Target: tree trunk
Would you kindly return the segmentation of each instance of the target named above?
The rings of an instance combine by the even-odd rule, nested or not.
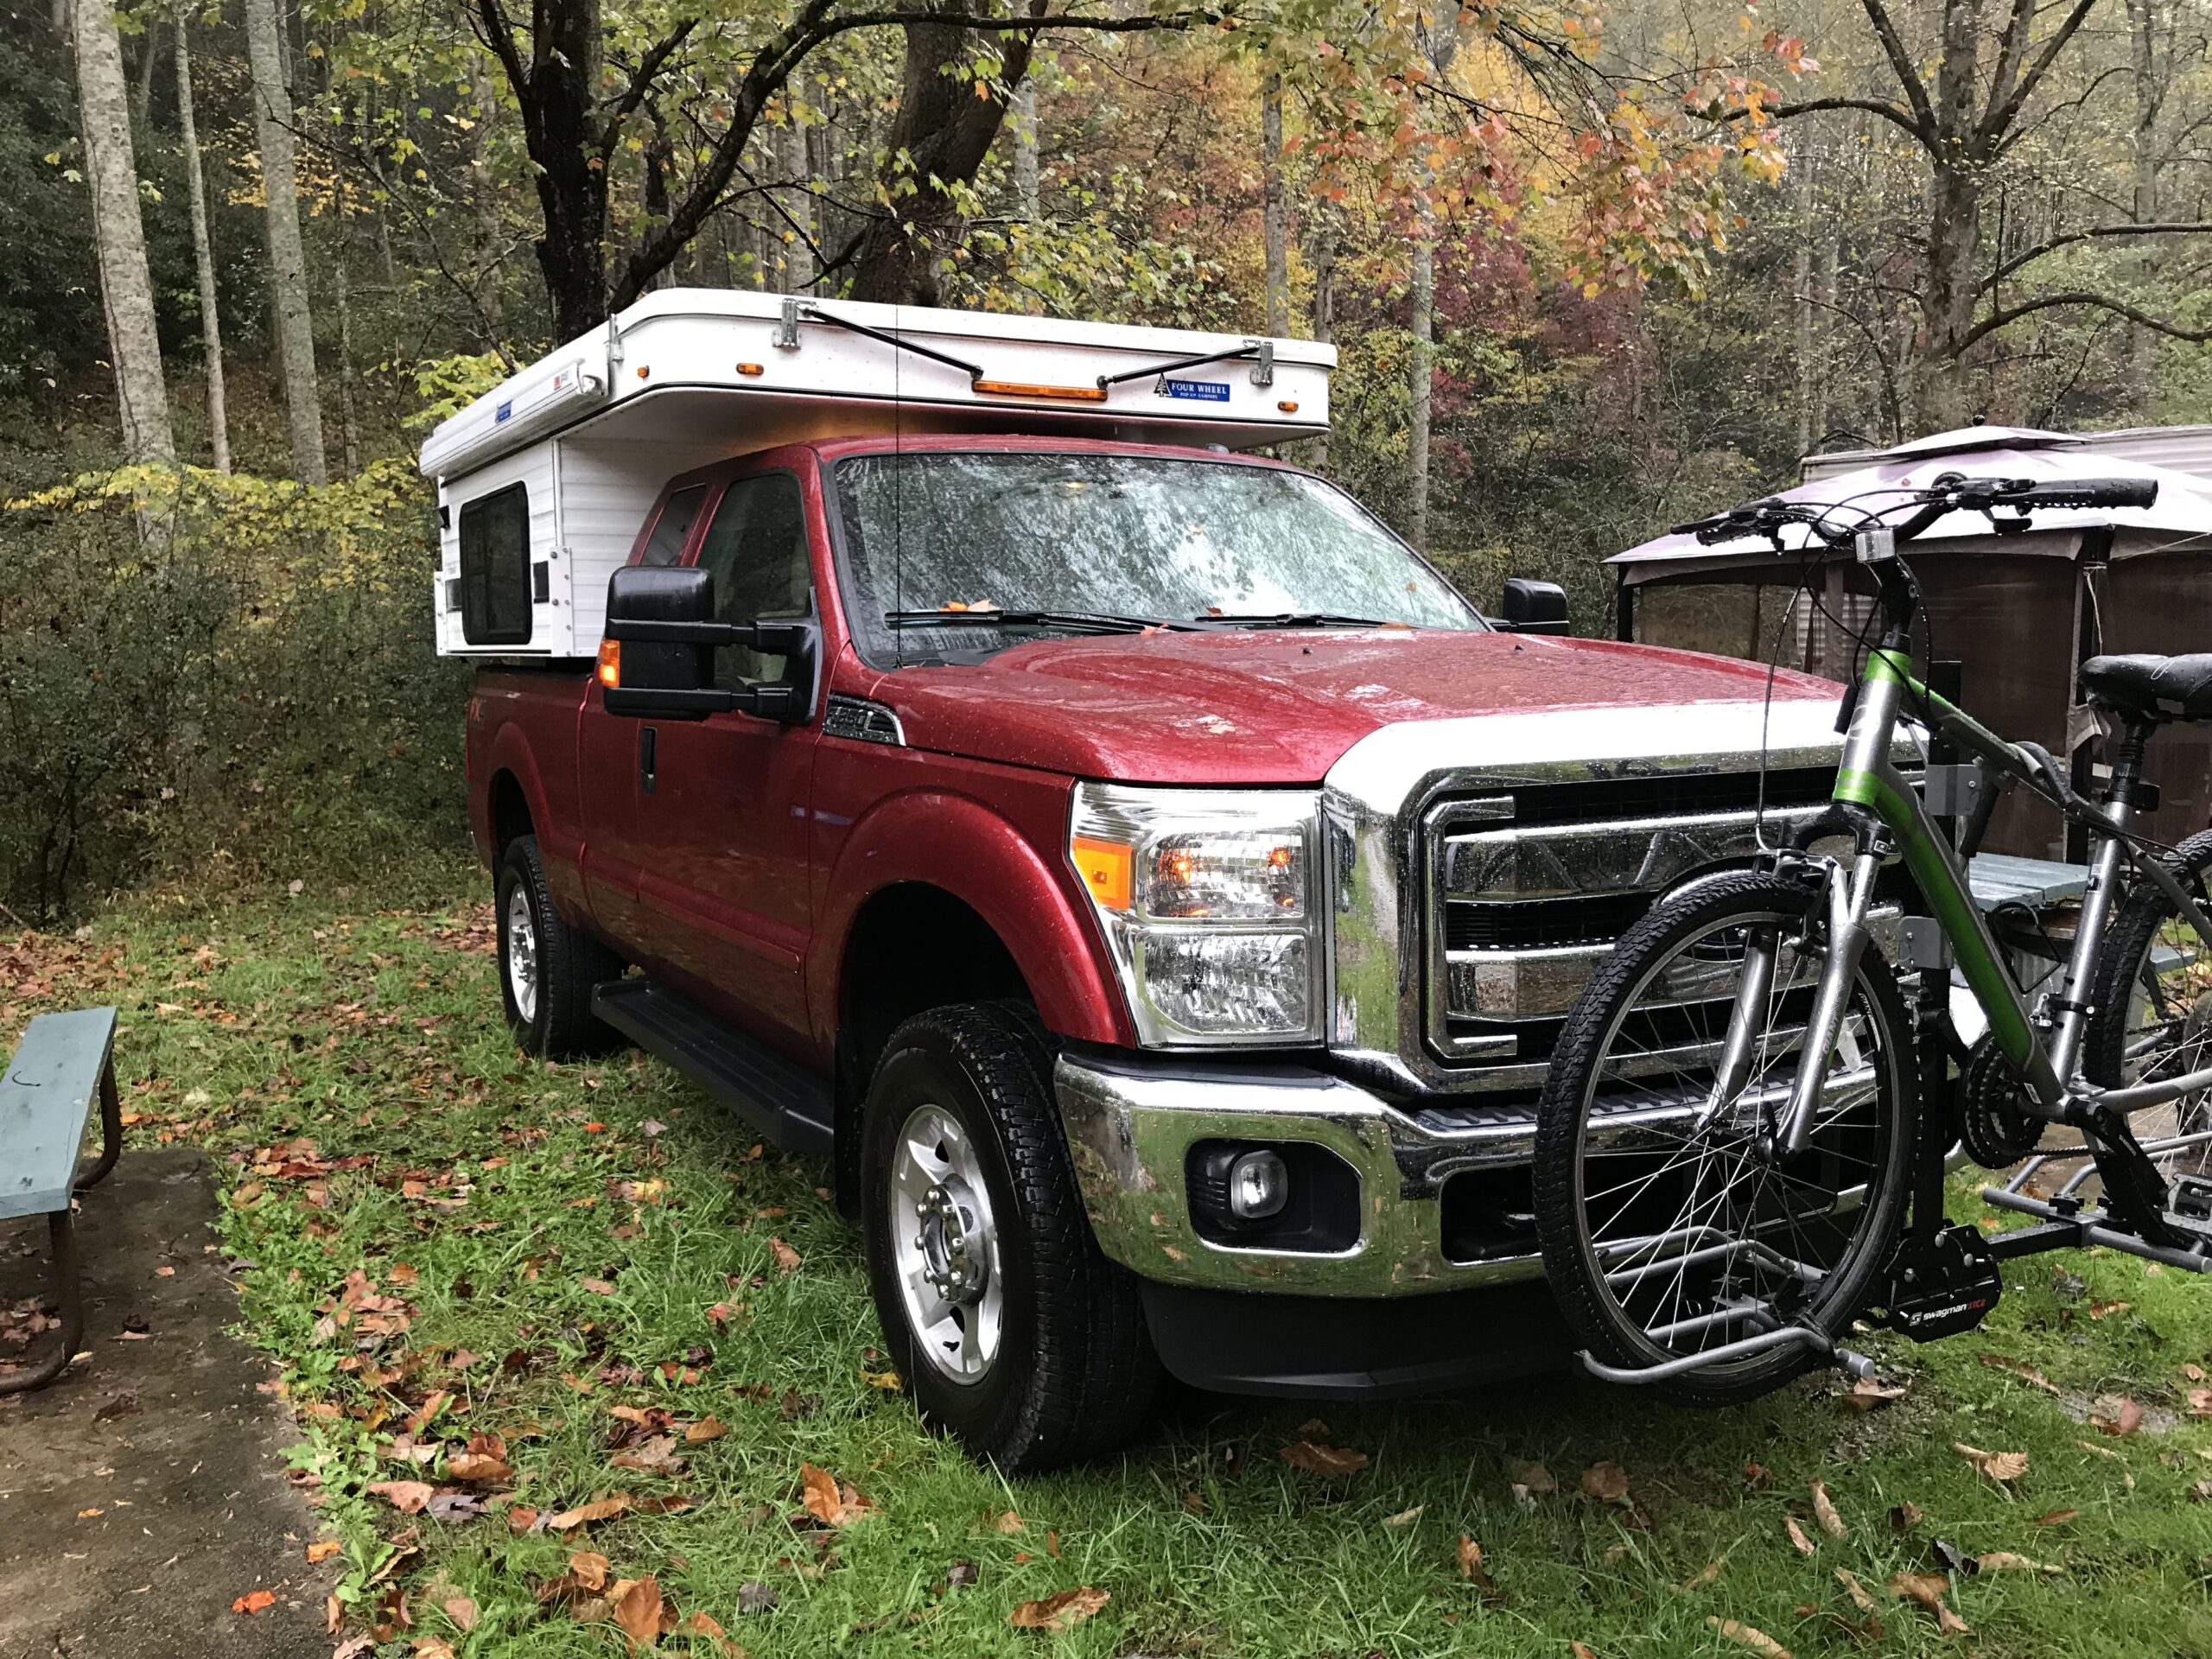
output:
[[[1433,260],[1429,224],[1425,214],[1413,251],[1411,292],[1411,346],[1409,366],[1411,403],[1408,427],[1409,495],[1409,540],[1417,550],[1427,550],[1429,494],[1429,461],[1433,370]]]
[[[2140,224],[2158,221],[2158,192],[2157,130],[2163,93],[2158,79],[2156,48],[2157,8],[2153,0],[2128,0],[2127,10],[2132,52],[2133,105],[2131,139],[2133,218]],[[2147,421],[2154,388],[2158,340],[2155,332],[2135,325],[2130,329],[2129,387],[2137,416]],[[2138,279],[2146,289],[2156,281],[2162,251],[2156,238],[2144,238],[2138,253]]]
[[[72,24],[92,220],[125,451],[132,463],[173,463],[175,451],[165,387],[144,239],[131,134],[128,94],[114,14],[105,0],[75,0]]]
[[[498,192],[492,165],[492,137],[498,100],[480,54],[473,52],[468,56],[472,99],[477,110],[470,131],[470,189],[477,225],[478,304],[488,328],[495,335],[504,331],[500,264],[505,248]]]
[[[179,125],[187,181],[202,329],[213,466],[218,473],[227,474],[232,470],[229,445],[218,289],[204,181],[203,160],[198,139],[188,42],[188,18],[181,13],[175,29]]]
[[[1039,161],[1037,127],[1037,110],[1034,76],[1024,76],[1016,90],[1013,103],[1014,152],[1013,168],[1018,214],[1025,223],[1034,224],[1040,216]]]
[[[1325,206],[1307,217],[1312,236],[1311,262],[1314,271],[1312,319],[1313,338],[1325,344],[1333,340],[1337,245],[1334,224],[1329,210]],[[1325,430],[1315,442],[1311,463],[1316,470],[1325,471],[1329,462],[1330,440]]]
[[[152,90],[159,53],[159,19],[149,17],[141,38],[133,108],[137,133],[149,143],[149,126]]]
[[[785,96],[786,124],[774,134],[779,168],[786,185],[779,193],[785,221],[780,227],[786,252],[783,278],[785,292],[797,294],[810,289],[816,279],[813,180],[806,128],[799,124],[796,111],[799,82],[795,76]]]
[[[1969,371],[1962,353],[1979,301],[1978,254],[1983,172],[1986,159],[1976,124],[1975,104],[1980,38],[1980,0],[1944,0],[1941,57],[1936,73],[1936,150],[1930,181],[1926,281],[1922,299],[1923,326],[1915,346],[1916,410],[1923,434],[1967,425],[1972,412]]]
[[[1263,79],[1262,95],[1262,196],[1266,299],[1266,333],[1272,337],[1286,336],[1288,327],[1288,284],[1285,188],[1281,162],[1283,147],[1282,92],[1280,74],[1270,73]]]
[[[861,300],[931,306],[941,303],[940,265],[957,245],[963,230],[956,198],[947,187],[972,183],[1001,126],[1012,88],[1027,74],[1034,38],[1027,35],[1009,40],[955,25],[932,22],[905,24],[906,55],[901,100],[886,146],[887,155],[911,156],[911,175],[887,175],[886,183],[893,187],[893,213],[874,221],[863,235],[855,266],[852,296]],[[979,96],[970,78],[944,73],[945,65],[970,63],[993,53],[1000,57],[1000,71]],[[977,10],[979,0],[964,0],[963,10]]]
[[[341,236],[337,258],[334,263],[333,292],[339,327],[339,374],[342,452],[345,476],[353,477],[359,474],[360,445],[356,378],[353,362],[349,267],[351,235]]]
[[[302,482],[318,486],[327,480],[304,247],[300,222],[292,125],[296,115],[284,75],[282,35],[276,0],[244,0],[255,118],[261,157],[277,355],[284,391],[295,473]]]
[[[573,0],[540,9],[546,22],[533,41],[537,54],[523,107],[528,148],[535,169],[543,231],[535,247],[551,308],[556,337],[564,342],[588,333],[607,320],[608,302],[603,243],[607,218],[607,178],[594,139],[601,59],[600,7],[596,0]]]

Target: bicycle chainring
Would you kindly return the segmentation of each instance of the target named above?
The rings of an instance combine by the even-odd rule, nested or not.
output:
[[[1971,1049],[1958,1086],[1959,1127],[1962,1145],[1979,1165],[1993,1171],[2005,1170],[2032,1153],[2041,1138],[2045,1124],[2021,1107],[2026,1089],[2012,1065],[1996,1048],[1992,1036],[1986,1033]]]

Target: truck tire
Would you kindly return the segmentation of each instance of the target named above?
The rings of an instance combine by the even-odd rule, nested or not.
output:
[[[505,1014],[523,1049],[531,1055],[556,1060],[605,1053],[620,1046],[620,1036],[591,1013],[591,994],[595,984],[620,976],[626,964],[597,940],[569,926],[560,916],[550,897],[534,835],[524,835],[509,843],[496,869],[495,916],[502,1000]]]
[[[864,1238],[871,1286],[892,1358],[925,1421],[1009,1475],[1037,1472],[1120,1449],[1144,1423],[1160,1373],[1133,1274],[1103,1256],[1090,1232],[1065,1145],[1051,1081],[1051,1048],[1027,1006],[995,1003],[942,1007],[910,1018],[891,1035],[866,1097],[861,1160]]]

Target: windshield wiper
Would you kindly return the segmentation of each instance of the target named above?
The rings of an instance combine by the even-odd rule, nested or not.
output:
[[[1375,619],[1317,612],[1241,615],[1210,615],[1199,620],[1203,624],[1245,628],[1356,628],[1403,627],[1407,625]]]
[[[895,611],[884,613],[885,625],[894,629],[969,626],[1038,626],[1099,635],[1141,633],[1151,629],[1193,630],[1199,625],[1167,619],[1077,611],[1039,609],[971,609],[958,611]]]

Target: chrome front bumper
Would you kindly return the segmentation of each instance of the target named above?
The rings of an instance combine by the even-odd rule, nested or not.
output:
[[[1287,1066],[1229,1071],[1061,1055],[1054,1073],[1059,1106],[1088,1217],[1103,1253],[1147,1280],[1186,1286],[1370,1297],[1414,1294],[1539,1277],[1541,1261],[1532,1253],[1453,1262],[1444,1249],[1440,1196],[1445,1181],[1461,1171],[1528,1163],[1535,1135],[1534,1111],[1497,1113],[1450,1133],[1429,1129],[1359,1085],[1318,1071]],[[1362,1201],[1360,1239],[1351,1249],[1326,1254],[1217,1243],[1200,1236],[1192,1222],[1185,1185],[1185,1159],[1192,1143],[1215,1138],[1319,1143],[1357,1173]]]

